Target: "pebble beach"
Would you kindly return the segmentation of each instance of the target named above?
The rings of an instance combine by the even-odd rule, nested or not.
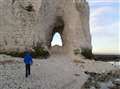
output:
[[[31,67],[31,76],[30,76],[27,78],[25,78],[25,66],[22,58],[15,58],[8,56],[4,55],[0,55],[0,89],[81,89],[81,88],[88,79],[89,77],[89,75],[85,74],[85,71],[92,72],[101,73],[104,71],[108,71],[116,69],[111,65],[113,64],[106,64],[102,62],[88,61],[87,60],[83,62],[79,63],[75,63],[70,59],[66,56],[62,55],[57,56],[59,55],[52,56],[48,59],[33,59],[34,62],[32,66]],[[99,67],[102,66],[105,65],[104,69]]]

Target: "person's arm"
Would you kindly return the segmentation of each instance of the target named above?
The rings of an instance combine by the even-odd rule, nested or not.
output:
[[[33,65],[33,61],[31,56],[31,62]]]
[[[31,62],[32,65],[33,63],[32,56],[30,56]]]

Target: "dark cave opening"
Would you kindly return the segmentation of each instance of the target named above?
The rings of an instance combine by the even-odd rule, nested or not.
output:
[[[61,16],[58,16],[56,19],[56,23],[55,21],[54,27],[52,31],[52,36],[51,43],[51,47],[56,45],[59,46],[63,46],[64,42],[63,37],[64,23],[64,21]]]

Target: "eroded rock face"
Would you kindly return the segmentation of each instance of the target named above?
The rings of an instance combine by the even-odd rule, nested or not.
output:
[[[91,49],[91,39],[89,27],[89,8],[88,3],[84,0],[0,0],[0,50],[3,51],[14,51],[17,49],[23,50],[27,47],[32,47],[37,45],[35,44],[39,44],[49,50],[51,48],[51,44],[52,38],[55,32],[59,32],[61,35],[63,42],[63,52],[73,54],[73,50],[75,49],[82,48],[87,48]]]

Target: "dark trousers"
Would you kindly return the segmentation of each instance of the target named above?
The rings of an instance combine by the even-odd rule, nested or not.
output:
[[[30,76],[30,64],[26,64],[25,67],[26,65],[26,75],[24,76],[28,77],[29,74]]]

